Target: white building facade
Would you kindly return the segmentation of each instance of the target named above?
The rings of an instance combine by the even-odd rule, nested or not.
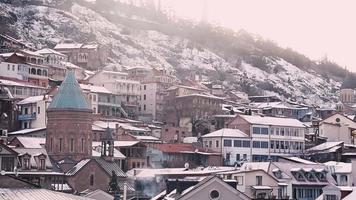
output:
[[[46,123],[47,119],[46,114],[46,110],[51,100],[49,96],[47,95],[43,95],[39,96],[35,96],[29,97],[21,101],[17,104],[20,108],[20,113],[18,116],[18,120],[20,121],[20,125],[21,129],[27,129],[42,128],[46,127]]]

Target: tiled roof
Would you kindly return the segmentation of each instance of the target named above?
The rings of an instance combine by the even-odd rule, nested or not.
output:
[[[76,79],[75,76],[74,72],[70,71],[69,71],[66,76],[60,87],[58,93],[54,96],[53,100],[49,106],[48,110],[57,109],[75,109],[86,110],[90,110],[90,107],[89,107],[81,88]]]

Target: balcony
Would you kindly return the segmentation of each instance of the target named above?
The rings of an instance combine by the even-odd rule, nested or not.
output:
[[[32,120],[36,119],[36,113],[32,113],[34,114],[27,114],[19,115],[18,118],[19,121],[30,120]]]

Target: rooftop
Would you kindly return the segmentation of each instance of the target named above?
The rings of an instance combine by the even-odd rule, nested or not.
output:
[[[304,128],[305,126],[303,123],[296,119],[290,118],[285,118],[271,117],[256,115],[237,115],[239,116],[248,122],[252,124],[265,125],[280,126],[293,127],[297,127]]]
[[[4,188],[0,188],[0,199],[13,200],[25,199],[28,200],[90,200],[90,198],[78,196],[70,194],[63,193],[45,189],[24,189],[20,188],[12,189],[14,188],[8,189]]]
[[[42,49],[35,52],[42,55],[43,54],[54,54],[62,56],[67,56],[59,52],[52,49],[47,48],[43,48],[45,49]]]
[[[13,132],[9,132],[8,134],[9,136],[18,135],[26,135],[26,134],[39,131],[46,130],[46,127],[44,127],[42,128],[26,129],[21,130]]]
[[[43,95],[39,95],[41,96],[32,96],[22,100],[16,104],[21,105],[35,103],[39,102],[43,100],[45,100],[49,98],[47,95],[47,97]]]
[[[87,110],[90,111],[91,109],[88,105],[88,104],[78,82],[77,81],[74,72],[70,71],[68,71],[66,76],[59,89],[58,93],[54,96],[53,100],[49,106],[48,110],[56,109],[54,110],[63,109]]]
[[[218,130],[202,136],[203,138],[218,137],[239,137],[237,138],[244,137],[248,137],[248,135],[247,135],[241,131],[237,129],[224,128],[219,130]]]
[[[42,148],[46,141],[46,139],[45,138],[35,137],[28,137],[20,136],[15,138],[18,139],[21,144],[26,148]]]

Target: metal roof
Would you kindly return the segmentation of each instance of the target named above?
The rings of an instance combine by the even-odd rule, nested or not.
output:
[[[48,110],[55,109],[75,109],[86,110],[90,110],[90,107],[89,107],[81,88],[76,79],[73,71],[69,71],[66,76],[60,87],[58,93],[54,96],[53,100],[49,106]]]
[[[106,161],[102,158],[93,158],[106,172],[108,174],[111,176],[113,170],[117,176],[118,177],[127,177],[127,176],[121,169],[119,165],[114,162],[110,162]]]
[[[10,189],[0,188],[0,200],[17,200],[21,199],[32,200],[90,200],[91,198],[77,196],[75,195],[58,192],[53,191],[45,189]]]

